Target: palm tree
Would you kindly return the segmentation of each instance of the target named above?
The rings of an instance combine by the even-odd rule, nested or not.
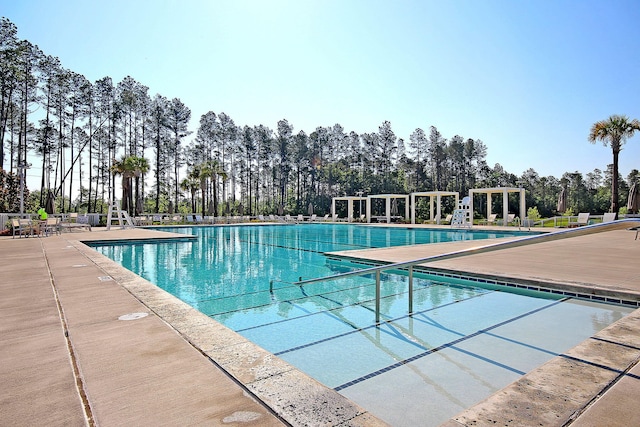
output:
[[[130,159],[133,169],[133,175],[135,179],[135,195],[136,205],[135,203],[136,216],[142,213],[139,209],[139,204],[141,204],[142,199],[140,191],[140,177],[147,173],[149,169],[149,164],[147,160],[143,157],[131,156]]]
[[[208,181],[211,180],[212,182],[211,188],[212,192],[209,203],[213,202],[213,215],[217,217],[218,209],[218,179],[219,177],[226,181],[228,177],[221,164],[216,160],[209,160],[195,166],[190,175],[194,179],[198,180],[202,195],[202,216],[206,215],[207,203],[207,191],[209,188]]]
[[[617,214],[619,209],[618,192],[618,157],[623,145],[627,139],[632,137],[636,131],[640,131],[640,123],[637,119],[629,120],[628,116],[612,115],[606,120],[596,122],[591,128],[588,140],[592,143],[601,140],[605,146],[610,145],[613,153],[613,165],[611,211]]]
[[[131,214],[132,214],[133,202],[131,179],[135,174],[135,161],[132,160],[132,157],[124,157],[120,160],[114,160],[111,170],[114,175],[122,175],[122,203],[121,208]]]
[[[202,216],[205,217],[206,213],[207,206],[206,199],[208,185],[208,180],[212,177],[214,172],[209,162],[205,162],[198,167],[199,172],[197,177],[200,182],[200,186],[202,197]]]
[[[184,191],[189,191],[191,195],[191,212],[196,213],[196,194],[200,186],[200,182],[198,176],[199,172],[195,169],[188,173],[187,177],[183,179],[180,183],[180,189]]]
[[[218,177],[222,178],[223,181],[227,179],[228,177],[221,164],[216,160],[211,160],[213,161],[208,162],[208,167],[211,172],[211,178],[213,178],[213,197],[214,211],[214,215],[217,215],[218,211],[218,194],[217,190],[218,184]]]

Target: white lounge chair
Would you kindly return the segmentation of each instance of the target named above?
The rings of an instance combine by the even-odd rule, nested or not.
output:
[[[616,213],[608,212],[609,213],[604,213],[602,222],[605,223],[614,221],[616,218]]]
[[[442,224],[444,221],[441,216],[440,214],[436,214],[433,219],[427,220],[424,221],[425,224]]]
[[[493,225],[496,223],[497,215],[498,214],[490,214],[486,220],[482,221],[482,224],[485,225]]]
[[[578,215],[577,222],[573,223],[571,222],[569,223],[569,227],[577,227],[581,226],[588,225],[589,221],[589,218],[590,214],[588,213],[579,213]]]

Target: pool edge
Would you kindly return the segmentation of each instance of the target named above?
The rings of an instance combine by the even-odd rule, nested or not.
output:
[[[339,393],[327,387],[293,366],[192,307],[143,278],[119,265],[83,242],[70,240],[71,244],[171,327],[191,345],[277,416],[292,425],[313,425],[318,424],[336,426],[344,425],[357,426],[386,426],[387,424]]]

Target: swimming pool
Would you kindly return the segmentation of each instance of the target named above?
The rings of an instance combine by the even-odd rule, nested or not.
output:
[[[374,280],[369,276],[298,286],[293,283],[301,278],[323,277],[363,266],[346,262],[335,262],[323,256],[323,252],[373,247],[496,237],[503,235],[448,230],[435,233],[428,230],[349,225],[305,224],[297,226],[258,226],[179,228],[169,230],[198,236],[198,241],[151,244],[121,244],[96,247],[99,251],[166,290],[346,396],[393,425],[436,425],[491,394],[558,354],[567,350],[633,310],[629,307],[610,305],[529,291],[520,293],[498,292],[493,286],[419,274],[414,281],[414,316],[407,316],[407,281],[404,275],[382,274],[382,325],[374,325]]]

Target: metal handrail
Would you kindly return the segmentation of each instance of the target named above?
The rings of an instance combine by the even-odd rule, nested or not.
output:
[[[584,226],[576,228],[525,237],[520,239],[497,243],[440,254],[413,260],[387,264],[339,274],[331,276],[297,281],[293,283],[300,286],[313,283],[329,281],[375,273],[376,277],[376,324],[380,323],[380,273],[385,270],[408,268],[409,280],[409,314],[413,313],[413,266],[426,263],[456,258],[463,256],[485,253],[505,249],[558,240],[609,231],[625,229],[640,229],[640,217]]]

